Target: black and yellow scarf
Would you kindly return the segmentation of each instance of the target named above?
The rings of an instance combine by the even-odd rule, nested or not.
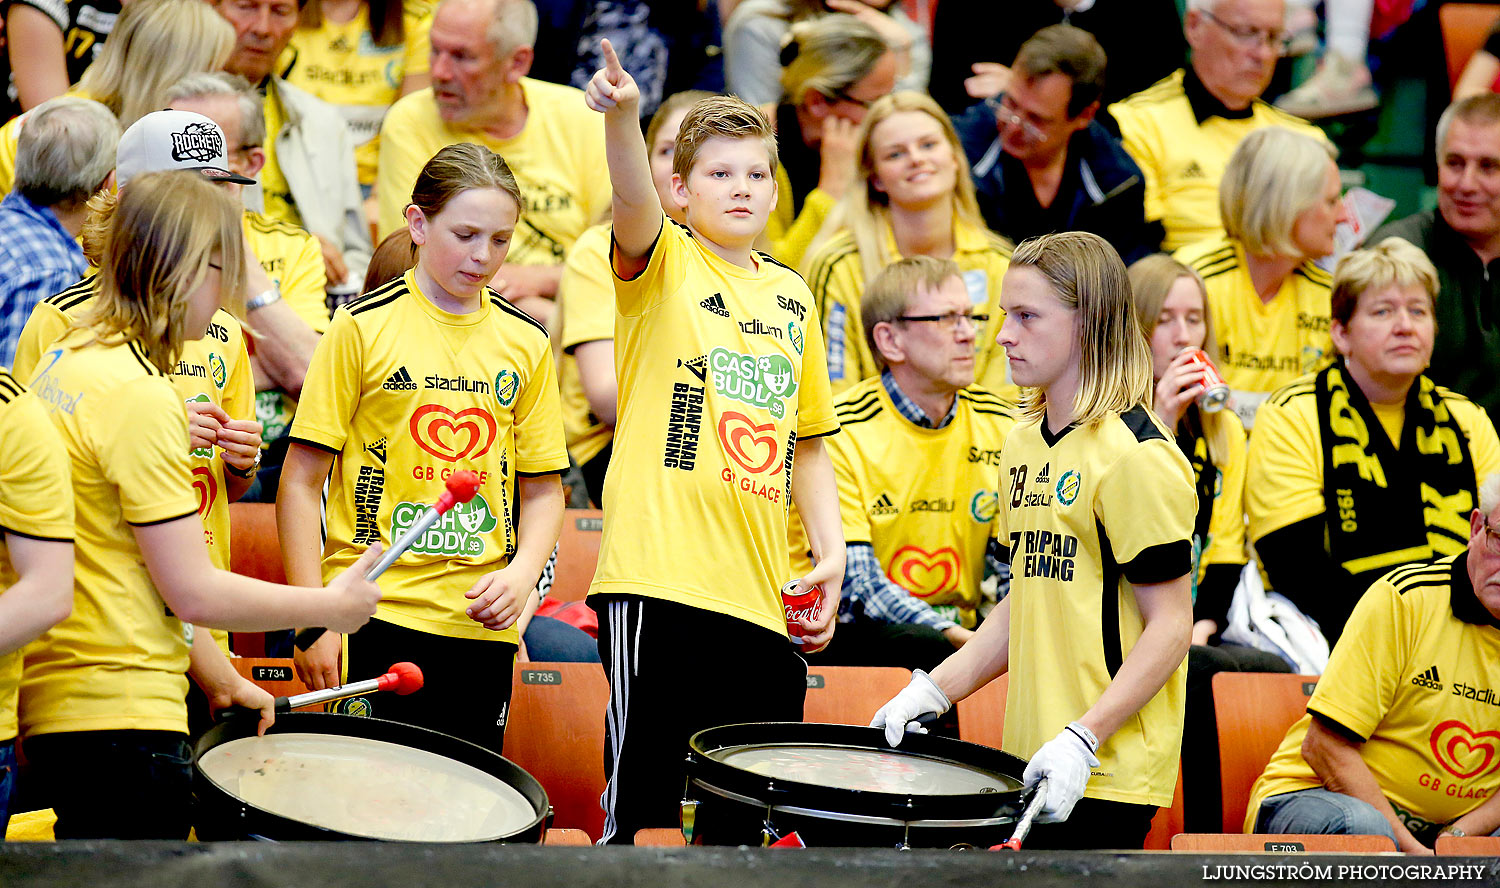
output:
[[[1211,460],[1206,439],[1196,405],[1188,408],[1176,432],[1176,443],[1189,462],[1193,473],[1197,505],[1193,527],[1192,549],[1193,555],[1191,592],[1193,602],[1197,600],[1200,565],[1210,543],[1210,530],[1214,501],[1222,490],[1223,473]]]
[[[1327,538],[1330,557],[1363,589],[1382,574],[1399,565],[1465,551],[1469,533],[1469,516],[1476,500],[1474,467],[1466,438],[1430,379],[1421,375],[1408,390],[1399,449],[1394,448],[1364,394],[1349,378],[1342,358],[1315,376],[1315,393],[1323,455]]]

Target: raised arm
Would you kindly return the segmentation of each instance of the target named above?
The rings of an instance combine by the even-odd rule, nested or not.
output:
[[[591,109],[605,114],[606,152],[612,187],[613,228],[617,255],[623,260],[638,260],[644,258],[656,240],[663,222],[663,213],[650,171],[648,154],[639,120],[639,89],[632,77],[625,71],[609,41],[600,41],[606,64],[593,77],[587,85],[586,102]],[[640,270],[616,268],[621,273]]]

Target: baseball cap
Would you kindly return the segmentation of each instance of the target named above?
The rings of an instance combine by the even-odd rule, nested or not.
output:
[[[256,180],[235,174],[228,169],[225,139],[220,127],[210,118],[194,112],[175,110],[164,110],[147,114],[130,126],[121,137],[117,149],[116,180],[121,188],[133,177],[143,173],[174,170],[195,171],[210,181],[254,185]]]

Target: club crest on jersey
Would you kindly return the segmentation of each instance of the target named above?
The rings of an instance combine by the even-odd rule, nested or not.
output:
[[[519,390],[520,382],[519,374],[509,369],[502,369],[497,374],[494,381],[494,389],[497,402],[503,407],[510,407],[515,401]]]
[[[798,355],[803,353],[805,342],[802,328],[794,321],[788,323],[788,335],[790,343]]]
[[[1056,486],[1056,494],[1059,502],[1064,506],[1071,505],[1076,499],[1081,488],[1081,475],[1075,470],[1068,470],[1059,479]]]
[[[785,415],[784,401],[796,392],[795,369],[790,360],[780,354],[757,356],[738,353],[716,347],[709,354],[709,365],[716,391],[721,395],[746,404],[765,409],[778,419]]]
[[[208,361],[211,377],[216,387],[222,390],[226,384],[227,378],[227,373],[223,359],[216,353],[210,352]]]
[[[1000,496],[998,491],[982,489],[974,494],[970,501],[969,507],[972,519],[980,523],[988,523],[995,518],[999,510]]]

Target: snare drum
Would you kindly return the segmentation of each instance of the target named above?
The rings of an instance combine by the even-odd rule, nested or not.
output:
[[[256,737],[254,719],[236,719],[220,723],[203,735],[196,744],[194,790],[198,805],[196,831],[201,839],[339,840],[343,839],[431,842],[539,842],[549,810],[546,793],[534,778],[506,759],[479,746],[432,730],[394,722],[333,714],[296,712],[280,715],[264,737]]]
[[[807,845],[817,847],[987,847],[1007,840],[1022,810],[1023,760],[993,748],[925,734],[907,733],[899,748],[887,746],[881,729],[844,725],[796,723],[728,725],[699,732],[689,741],[687,790],[683,806],[684,831],[694,843],[721,845],[761,845],[796,831]]]

